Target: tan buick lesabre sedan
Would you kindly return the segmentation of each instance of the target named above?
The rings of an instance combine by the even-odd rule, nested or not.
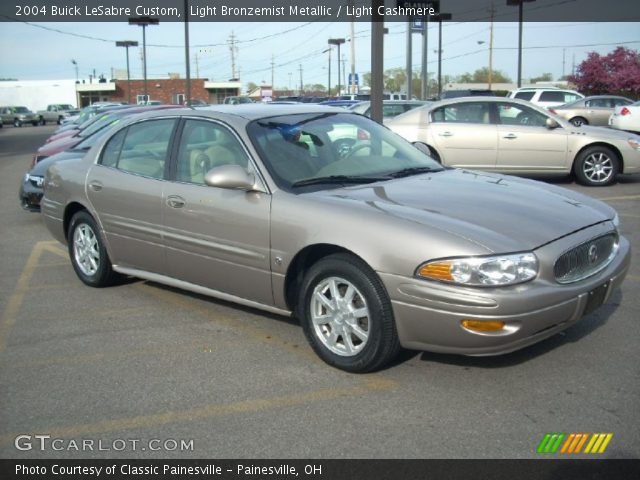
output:
[[[492,174],[445,168],[406,141],[365,117],[328,107],[240,105],[146,113],[119,124],[82,159],[56,163],[46,173],[42,211],[47,227],[58,240],[67,243],[73,268],[84,283],[96,287],[109,286],[124,274],[299,318],[312,349],[327,363],[347,371],[364,372],[383,368],[401,347],[473,355],[501,354],[521,348],[564,330],[607,301],[627,273],[630,255],[629,242],[618,233],[618,217],[612,208],[587,196],[538,182]]]
[[[618,175],[640,173],[640,136],[630,133],[586,125],[578,127],[544,109],[522,100],[493,97],[466,97],[446,101],[436,102],[425,107],[420,107],[386,121],[387,126],[407,140],[428,149],[443,165],[519,175],[556,175],[563,176],[574,174],[578,181],[587,186],[604,186],[613,183]]]

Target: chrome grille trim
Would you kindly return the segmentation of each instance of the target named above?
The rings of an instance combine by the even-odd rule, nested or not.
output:
[[[599,272],[608,266],[615,256],[618,249],[619,238],[617,232],[612,232],[605,235],[591,239],[565,252],[559,256],[554,265],[554,274],[557,282],[563,284],[573,283],[589,277]]]

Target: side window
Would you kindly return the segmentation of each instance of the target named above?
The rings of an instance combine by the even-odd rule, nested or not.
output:
[[[491,124],[489,109],[489,105],[484,102],[474,102],[472,103],[461,103],[445,106],[433,111],[431,115],[432,122],[458,123],[477,124]]]
[[[623,99],[613,99],[613,106],[615,107],[620,106],[624,106],[632,104],[633,103],[629,100]]]
[[[610,99],[592,99],[591,101],[585,102],[587,107],[592,108],[610,108],[611,106],[610,101],[611,103]]]
[[[544,102],[560,102],[565,103],[571,101],[570,97],[578,98],[573,95],[567,94],[565,92],[557,91],[542,91],[539,98],[539,101]]]
[[[524,92],[519,92],[514,95],[514,98],[521,99],[521,100],[530,101],[533,97],[535,92],[531,91],[522,91]]]
[[[542,126],[546,125],[547,116],[533,109],[523,105],[501,103],[497,103],[498,113],[500,123],[504,125]]]
[[[175,123],[174,119],[164,119],[160,120],[150,120],[129,126],[125,137],[117,164],[117,168],[124,171],[149,177],[160,179],[164,177],[164,169],[168,154],[168,149],[171,136]]]
[[[176,179],[177,181],[204,185],[204,176],[211,169],[218,166],[232,164],[239,165],[244,168],[248,168],[248,158],[240,143],[230,131],[225,127],[210,121],[186,120],[182,134],[178,153]]]
[[[105,166],[112,167],[116,167],[118,162],[124,138],[125,138],[126,132],[127,128],[121,130],[109,140],[103,150],[101,158],[99,163]]]

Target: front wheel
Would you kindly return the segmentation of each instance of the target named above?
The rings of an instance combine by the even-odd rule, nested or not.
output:
[[[390,301],[383,285],[373,270],[358,258],[347,254],[334,254],[323,259],[313,265],[305,275],[300,293],[298,305],[298,314],[308,341],[318,356],[328,364],[348,372],[363,373],[379,369],[392,360],[400,348]]]
[[[571,119],[570,118],[570,123],[577,127],[579,127],[583,125],[588,125],[589,123],[585,118],[581,117],[575,117]]]
[[[95,221],[87,211],[80,211],[74,215],[70,223],[67,237],[69,253],[74,270],[82,282],[89,286],[96,287],[104,287],[114,284],[120,276],[112,270],[112,266]]]
[[[602,146],[594,146],[586,149],[579,154],[576,159],[574,165],[574,172],[578,181],[584,185],[591,186],[604,186],[609,185],[615,181],[616,176],[620,170],[620,161],[617,154],[609,148]]]

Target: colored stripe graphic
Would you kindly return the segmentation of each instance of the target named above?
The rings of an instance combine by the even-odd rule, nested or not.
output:
[[[536,449],[538,454],[553,454],[557,453],[566,454],[578,454],[582,453],[589,454],[603,454],[614,435],[611,433],[571,433],[567,434],[563,433],[552,432],[546,434]],[[585,443],[587,447],[583,450]]]
[[[539,445],[537,449],[537,453],[551,454],[556,453],[562,441],[566,435],[565,433],[547,433]]]
[[[613,433],[594,433],[586,447],[585,453],[598,454],[602,454],[606,449],[613,436]]]

